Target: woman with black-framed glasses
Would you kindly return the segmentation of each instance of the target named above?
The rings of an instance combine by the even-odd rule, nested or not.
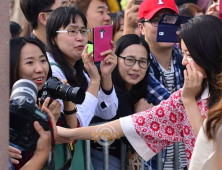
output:
[[[146,42],[135,34],[129,34],[123,36],[117,40],[116,45],[116,54],[118,58],[117,65],[114,70],[112,74],[112,78],[113,82],[116,92],[119,104],[116,116],[111,120],[114,120],[124,116],[127,116],[140,111],[148,109],[153,106],[146,102],[148,79],[148,71],[150,60],[149,55],[150,53],[148,45]],[[109,163],[110,164],[110,169],[114,169],[120,165],[120,140],[116,140],[110,147],[116,149],[109,149],[110,156]],[[98,166],[103,164],[96,159],[101,156],[102,156],[102,152],[98,152],[99,145],[92,143],[92,150],[91,148],[93,165],[95,165],[94,169],[104,169]],[[124,141],[130,149],[129,150],[132,154],[136,155],[135,160],[139,159],[141,161],[140,157],[138,157],[138,154],[134,154],[135,152],[127,141],[128,140],[124,140]],[[131,162],[127,164],[134,165],[135,162]],[[140,110],[142,105],[144,109]],[[112,164],[116,166],[112,168]],[[98,122],[104,120],[97,120]]]

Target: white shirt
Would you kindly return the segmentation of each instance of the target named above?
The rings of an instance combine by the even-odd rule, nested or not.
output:
[[[204,131],[204,129],[206,124],[207,119],[205,119],[203,125],[200,130],[198,134],[194,149],[191,159],[190,166],[189,170],[202,170],[203,167],[206,162],[211,156],[215,151],[215,146],[213,140],[208,140],[208,139]]]
[[[85,98],[82,104],[80,105],[78,104],[76,105],[78,110],[77,114],[76,114],[81,126],[81,127],[88,126],[93,117],[93,116],[97,116],[103,119],[108,120],[112,118],[116,115],[116,113],[118,106],[118,100],[115,91],[114,86],[112,92],[110,95],[106,95],[101,88],[98,93],[98,98],[95,97],[95,96],[88,92],[86,92]],[[51,67],[53,76],[58,77],[63,81],[63,80],[67,78],[65,76],[59,67],[52,65]],[[55,63],[57,64],[50,53],[47,53],[47,55],[49,62]],[[84,74],[87,80],[89,86],[90,80],[90,79],[86,73],[84,71]],[[103,101],[107,107],[103,108],[100,106]],[[60,99],[60,102],[62,106],[62,113],[63,111],[63,103]]]

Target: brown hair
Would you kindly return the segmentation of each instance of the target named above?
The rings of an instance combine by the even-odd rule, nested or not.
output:
[[[180,9],[187,8],[192,11],[192,12],[195,17],[196,13],[204,13],[202,9],[197,5],[193,3],[185,3],[179,7]]]
[[[86,15],[88,8],[91,2],[92,1],[94,0],[72,0],[74,6],[81,10],[85,15]],[[98,0],[106,3],[108,1],[106,0]]]
[[[215,139],[217,131],[222,124],[222,73],[217,76],[218,83],[217,88],[220,89],[221,93],[220,92],[221,96],[221,97],[218,103],[212,108],[207,112],[209,112],[208,117],[208,119],[206,125],[206,134],[209,140],[210,139]]]

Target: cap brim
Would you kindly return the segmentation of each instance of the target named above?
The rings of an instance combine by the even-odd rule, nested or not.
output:
[[[174,8],[164,6],[164,7],[157,8],[144,17],[146,20],[150,20],[156,13],[162,9],[169,9],[173,11],[177,14],[179,14],[177,9],[176,11]]]

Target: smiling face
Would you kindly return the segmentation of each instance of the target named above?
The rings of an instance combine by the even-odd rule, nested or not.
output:
[[[86,17],[88,22],[88,27],[91,29],[97,26],[99,26],[110,25],[111,23],[110,12],[106,3],[99,0],[91,0],[91,1],[88,8],[86,13]],[[90,33],[89,38],[89,40],[93,42],[93,35],[94,34]]]
[[[185,66],[186,66],[191,63],[191,61],[193,62],[196,69],[198,71],[202,73],[204,78],[207,78],[205,70],[203,68],[196,64],[189,52],[183,40],[181,40],[181,48],[183,56],[182,64]]]
[[[89,28],[94,28],[92,27],[98,26],[109,25],[111,21],[110,14],[110,12],[106,3],[99,0],[91,0],[91,4],[90,2],[88,9],[86,13],[87,20],[88,22]]]
[[[144,69],[140,67],[138,61],[132,66],[129,66],[125,65],[124,60],[123,58],[118,57],[118,67],[120,75],[124,82],[128,90],[130,90],[133,84],[134,85],[135,85],[141,81],[144,77],[148,68]],[[122,57],[128,57],[130,56],[136,59],[137,60],[143,60],[143,61],[148,59],[148,55],[147,51],[144,46],[137,44],[133,44],[135,45],[131,45],[124,49],[124,51],[119,55]]]
[[[39,47],[33,44],[29,43],[26,43],[22,48],[20,52],[20,55],[18,69],[18,78],[21,79],[28,79],[34,82],[37,86],[38,90],[41,90],[44,82],[47,78],[47,77],[49,70],[49,64],[47,60],[45,55],[42,52]]]
[[[71,36],[67,33],[58,33],[56,37],[54,38],[54,42],[62,52],[66,58],[67,61],[73,66],[76,64],[74,63],[80,59],[81,59],[81,55],[86,44],[87,44],[88,38],[87,36],[83,35],[79,32],[78,33],[78,34],[74,36]],[[76,23],[69,22],[71,23],[64,28],[62,27],[58,30],[69,30],[67,31],[81,30],[82,28],[86,28],[86,27],[83,22],[82,18],[78,17],[76,19]]]

